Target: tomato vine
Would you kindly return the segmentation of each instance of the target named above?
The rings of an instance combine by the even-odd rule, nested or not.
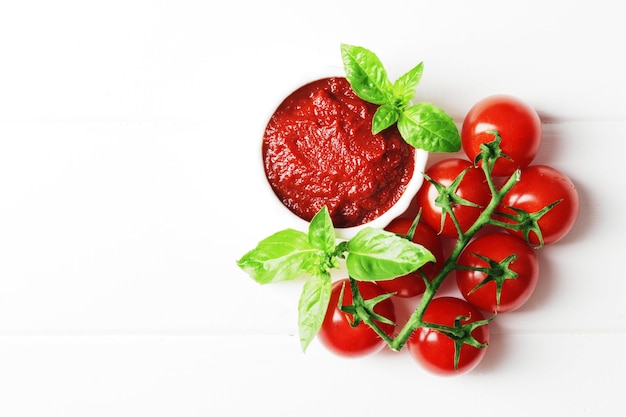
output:
[[[463,250],[479,230],[490,225],[514,229],[521,226],[514,224],[502,223],[494,218],[496,210],[505,196],[520,178],[520,169],[516,170],[501,187],[497,188],[492,178],[492,170],[496,160],[501,156],[498,152],[492,153],[491,149],[497,148],[501,139],[497,132],[494,132],[494,139],[489,146],[485,146],[485,150],[482,156],[486,162],[481,165],[487,179],[492,196],[490,201],[473,225],[466,231],[457,226],[458,234],[458,238],[442,268],[432,281],[426,281],[426,289],[418,305],[406,323],[399,332],[396,337],[388,341],[389,347],[393,350],[399,351],[406,343],[411,334],[419,327],[430,327],[422,319],[425,311],[431,301],[446,278],[459,267],[457,260]],[[456,225],[458,224],[454,210],[451,209],[452,205],[473,205],[474,203],[464,201],[454,197],[454,188],[459,184],[456,180],[451,186],[445,187],[438,183],[439,196],[447,196],[450,209],[447,213]],[[455,327],[437,326],[437,330],[452,334],[456,332]],[[465,171],[458,177],[460,182]],[[372,327],[376,327],[376,323],[372,323]],[[443,201],[441,205],[447,205]]]

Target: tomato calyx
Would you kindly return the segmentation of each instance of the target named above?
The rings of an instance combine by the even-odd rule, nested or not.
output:
[[[454,212],[454,207],[459,205],[479,208],[480,205],[463,198],[457,195],[457,191],[465,175],[472,168],[471,166],[464,169],[449,186],[445,186],[424,173],[424,178],[434,186],[438,194],[435,200],[435,205],[441,208],[441,223],[440,232],[443,231],[447,216],[449,215],[459,235],[464,233]]]
[[[500,134],[497,130],[490,130],[485,132],[486,133],[494,135],[494,140],[486,143],[481,143],[480,148],[481,152],[477,154],[473,162],[474,166],[478,166],[480,161],[487,164],[488,171],[491,175],[497,159],[504,159],[512,161],[510,157],[503,153],[501,149],[501,144],[502,138]]]
[[[537,212],[530,213],[521,209],[513,207],[505,207],[515,212],[515,214],[496,212],[495,214],[511,221],[511,223],[494,221],[496,225],[515,231],[521,231],[524,239],[525,240],[530,243],[530,233],[533,232],[536,236],[538,240],[538,245],[534,245],[536,249],[543,247],[544,243],[543,235],[540,227],[538,223],[541,218],[563,200],[561,199],[553,202],[547,205]]]
[[[423,326],[431,329],[452,339],[454,343],[454,371],[459,370],[458,369],[462,346],[465,344],[480,349],[484,349],[488,347],[488,342],[482,343],[475,338],[472,334],[479,327],[487,325],[495,318],[496,314],[483,320],[471,321],[471,316],[458,316],[455,318],[453,326],[449,326],[432,323],[423,323]]]
[[[510,265],[517,260],[518,256],[517,254],[512,254],[499,262],[493,260],[485,256],[472,252],[472,255],[486,262],[489,266],[487,267],[474,267],[458,265],[456,269],[476,271],[484,273],[487,276],[468,293],[471,294],[490,282],[494,282],[496,286],[496,306],[500,306],[501,295],[503,286],[506,280],[518,278],[518,274],[509,268]]]
[[[374,307],[381,302],[392,297],[395,293],[386,293],[370,299],[364,299],[358,288],[357,280],[349,276],[349,280],[352,294],[352,305],[343,305],[345,283],[342,287],[338,301],[338,309],[352,317],[352,319],[348,319],[351,327],[356,327],[362,322],[367,324],[383,339],[390,342],[390,337],[375,323],[377,322],[396,326],[395,322],[375,312]]]

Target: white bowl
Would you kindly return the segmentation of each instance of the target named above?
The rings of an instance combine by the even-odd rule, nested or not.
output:
[[[414,167],[413,174],[400,198],[391,208],[373,220],[353,227],[335,228],[337,237],[341,239],[350,239],[359,231],[367,227],[384,228],[395,218],[404,213],[408,208],[413,198],[423,183],[423,174],[428,158],[428,152],[421,149],[415,149],[414,156]],[[275,193],[266,177],[261,147],[259,147],[259,170],[265,179],[264,183],[267,189],[267,194],[271,197],[267,199],[274,206],[274,210],[284,221],[284,228],[292,228],[303,231],[307,231],[309,222],[301,218],[282,203]],[[301,77],[294,83],[286,83],[294,88],[283,90],[277,104],[269,113],[268,120],[282,101],[290,94],[298,88],[308,83],[322,78],[333,77],[345,77],[340,69],[332,68],[313,74],[309,74],[306,78]],[[266,126],[262,126],[264,131]]]

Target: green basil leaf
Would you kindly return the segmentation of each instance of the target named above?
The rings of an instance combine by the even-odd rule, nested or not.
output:
[[[312,247],[309,243],[307,234],[293,229],[284,229],[260,241],[255,249],[250,251],[237,261],[238,266],[245,271],[256,281],[262,284],[295,279],[307,273],[315,273],[324,258],[324,252]]]
[[[377,134],[391,126],[398,121],[400,113],[396,108],[391,105],[386,104],[379,106],[373,117],[372,124],[372,133]]]
[[[427,262],[436,261],[432,253],[425,248],[393,233],[384,230],[368,227],[359,231],[348,243],[348,254],[346,258],[346,266],[349,275],[358,280],[368,281],[387,280],[413,272]]]
[[[315,274],[308,278],[303,287],[299,301],[298,308],[298,322],[299,334],[302,350],[305,351],[319,330],[325,317],[332,290],[331,276],[327,273]]]
[[[327,253],[330,253],[334,251],[335,247],[336,236],[332,221],[327,206],[325,206],[318,211],[309,224],[308,237],[309,244],[313,247],[321,250]]]
[[[341,47],[342,58],[347,79],[358,96],[364,100],[376,104],[384,104],[389,103],[393,93],[393,87],[389,79],[386,71],[382,63],[374,53],[363,47],[342,44]]]
[[[415,95],[416,89],[421,79],[423,71],[423,62],[421,62],[416,66],[395,81],[393,87],[394,95],[399,102],[399,107],[404,108],[412,100]]]
[[[414,147],[423,149],[430,152],[456,152],[460,150],[461,145],[461,141],[459,133],[453,119],[441,109],[430,103],[422,102],[407,108],[402,112],[398,121],[398,128],[405,141]]]

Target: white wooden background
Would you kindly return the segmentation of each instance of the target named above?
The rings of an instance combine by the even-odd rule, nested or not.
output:
[[[465,404],[473,415],[625,416],[623,394],[626,365],[626,281],[624,277],[624,169],[626,118],[623,44],[626,37],[619,1],[444,1],[166,1],[136,0],[86,1],[0,0],[0,416],[210,416],[255,415],[293,416],[454,415]],[[301,283],[259,287],[236,267],[235,260],[270,233],[286,227],[286,219],[276,215],[260,174],[259,145],[264,124],[276,104],[295,84],[329,68],[341,67],[339,43],[362,45],[379,54],[393,79],[423,59],[426,68],[416,98],[445,107],[459,123],[474,102],[492,93],[513,93],[536,107],[544,122],[544,140],[538,160],[561,169],[578,185],[582,214],[568,238],[541,251],[541,282],[531,302],[520,311],[497,318],[487,358],[471,373],[454,379],[427,375],[404,352],[348,361],[331,355],[315,341],[305,355],[299,350],[295,313]]]

